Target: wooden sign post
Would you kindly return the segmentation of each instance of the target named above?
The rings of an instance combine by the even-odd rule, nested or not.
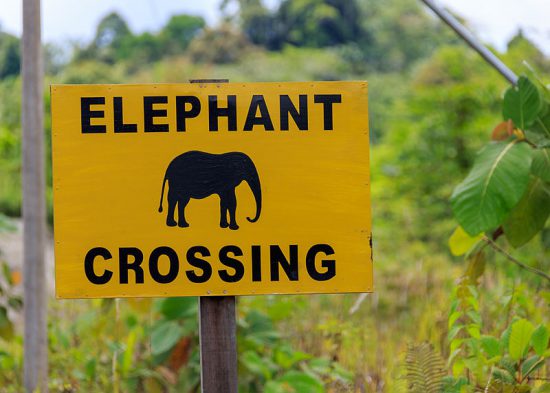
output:
[[[201,392],[206,393],[217,393],[221,391],[229,393],[237,393],[238,388],[237,367],[236,316],[236,300],[234,296],[226,297],[199,297],[199,314],[201,378]]]
[[[237,393],[238,389],[236,325],[236,299],[234,295],[224,297],[199,297],[199,330],[201,377],[201,393],[219,393],[221,388],[226,393]],[[206,80],[191,80],[190,83],[229,83],[228,79],[208,79]]]

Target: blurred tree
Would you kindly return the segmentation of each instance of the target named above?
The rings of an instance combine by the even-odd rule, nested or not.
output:
[[[161,31],[160,36],[167,54],[178,54],[186,50],[190,43],[205,27],[205,22],[202,17],[183,14],[172,16],[167,24]]]
[[[333,46],[362,39],[363,31],[360,21],[360,8],[356,0],[283,0],[275,11],[271,11],[266,8],[261,0],[225,0],[222,4],[222,9],[226,10],[232,4],[237,6],[238,11],[234,17],[243,32],[252,43],[264,46],[271,50],[280,50],[284,44],[290,44],[302,47],[322,47]]]
[[[125,20],[117,13],[113,12],[103,18],[98,25],[95,37],[92,44],[97,48],[102,49],[100,48],[114,47],[118,46],[123,40],[132,34]]]
[[[217,63],[222,64],[235,62],[251,49],[251,44],[243,34],[232,26],[228,24],[223,24],[215,29],[207,29],[200,36],[193,40],[189,47],[189,52],[192,60],[201,63]]]
[[[500,76],[484,63],[476,53],[463,46],[446,46],[437,50],[434,55],[420,64],[412,75],[412,84],[402,96],[395,100],[392,106],[383,109],[392,115],[385,119],[385,129],[377,151],[379,167],[373,171],[379,171],[373,200],[376,192],[384,192],[378,196],[395,202],[393,206],[382,204],[378,212],[394,224],[398,222],[406,241],[431,242],[433,249],[444,250],[446,239],[456,225],[452,220],[448,200],[453,188],[453,182],[461,179],[470,167],[477,151],[500,116],[499,96],[506,83]]]
[[[360,39],[363,32],[361,28],[359,6],[355,0],[284,0],[277,12],[277,17],[284,27],[285,41],[298,46],[321,47],[337,45]]]
[[[266,8],[261,0],[224,0],[221,5],[222,12],[227,14],[227,10],[233,5],[237,6],[237,13],[233,16],[227,16],[227,19],[236,21],[239,27],[249,40],[254,44],[263,46],[271,50],[275,50],[280,49],[284,40],[284,29],[282,23],[275,13]]]
[[[118,13],[114,12],[104,17],[99,23],[97,27],[95,36],[92,42],[87,46],[83,48],[75,48],[74,61],[91,60],[98,60],[112,64],[117,60],[120,51],[125,41],[131,38],[132,34],[125,20]]]
[[[390,72],[404,70],[408,68],[417,61],[431,55],[435,49],[444,44],[454,44],[460,42],[455,34],[446,26],[426,13],[418,0],[392,0],[388,1],[368,0],[361,0],[362,27],[370,39],[357,41],[364,55],[364,60],[377,71]]]
[[[526,62],[536,70],[540,74],[546,73],[550,72],[550,62],[536,45],[526,37],[520,28],[517,33],[507,44],[507,52],[505,55],[505,62],[519,73],[525,71],[524,62]]]
[[[152,62],[160,60],[166,53],[164,50],[161,40],[156,36],[148,32],[135,36],[134,35],[125,37],[116,50],[115,59],[119,61],[127,61],[131,71],[138,69],[144,64],[152,63]]]
[[[20,51],[20,40],[16,37],[4,32],[0,32],[0,79],[2,79],[9,76],[18,75],[20,71],[20,64],[21,60]]]
[[[82,61],[98,60],[108,64],[113,64],[117,62],[127,62],[129,72],[135,71],[143,65],[157,61],[168,55],[173,55],[183,52],[194,38],[201,32],[205,25],[204,19],[200,17],[187,15],[177,15],[172,17],[164,28],[157,34],[147,32],[137,35],[132,34],[125,20],[116,13],[111,13],[102,19],[98,26],[94,40],[88,46],[81,48],[76,48],[73,60],[77,62]]]

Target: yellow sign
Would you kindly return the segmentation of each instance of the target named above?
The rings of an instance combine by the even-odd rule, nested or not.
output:
[[[57,298],[225,295],[363,292],[373,291],[372,267],[367,82],[156,84],[144,85],[52,85],[54,217]]]

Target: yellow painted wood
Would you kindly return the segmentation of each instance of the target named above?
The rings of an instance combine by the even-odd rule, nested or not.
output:
[[[51,86],[53,156],[55,257],[56,261],[56,294],[58,298],[234,295],[265,294],[364,292],[373,291],[371,232],[367,82],[301,82],[293,83],[157,84],[145,85],[55,85]],[[191,199],[185,211],[189,228],[166,226],[168,182],[164,193],[163,212],[158,212],[161,189],[167,166],[177,155],[194,150],[212,153],[243,152],[253,160],[259,174],[262,191],[262,209],[259,221],[251,223],[245,217],[254,217],[256,210],[254,196],[245,181],[236,188],[238,231],[220,227],[220,198],[215,194],[202,199]],[[170,283],[157,283],[150,274],[149,255],[157,247],[169,247],[178,253],[178,276]],[[308,130],[299,130],[290,116],[288,131],[281,131],[279,101],[281,95],[287,95],[298,109],[298,95],[307,95],[308,111]],[[209,131],[208,96],[217,96],[220,106],[226,106],[228,95],[235,95],[237,104],[237,131],[228,131],[227,118],[220,117],[218,131]],[[293,281],[279,268],[279,281],[272,281],[270,275],[270,246],[278,246],[288,259],[291,245],[298,247],[298,280]],[[136,283],[136,273],[129,269],[127,283],[120,283],[119,248],[135,247],[143,252],[143,283]],[[306,267],[306,253],[315,244],[327,244],[334,250],[334,255],[316,254],[315,270],[326,273],[321,260],[334,260],[335,276],[322,282],[312,279]],[[263,95],[274,127],[274,131],[266,131],[262,125],[255,125],[251,131],[242,131],[253,95]],[[191,283],[186,272],[203,273],[199,268],[191,266],[186,258],[187,250],[196,246],[206,247],[211,255],[203,258],[212,266],[212,276],[204,283]],[[144,132],[144,96],[166,96],[168,104],[154,104],[153,110],[167,110],[167,117],[157,116],[154,124],[168,123],[169,132]],[[104,111],[104,118],[92,118],[91,125],[106,125],[106,133],[82,134],[81,97],[105,97],[105,105],[90,105],[89,110]],[[218,273],[221,269],[234,276],[235,270],[221,263],[218,254],[221,248],[230,245],[238,246],[244,255],[234,257],[244,265],[244,276],[238,282],[224,282]],[[202,108],[196,117],[187,119],[185,132],[176,131],[176,96],[197,96]],[[113,275],[106,284],[94,284],[85,276],[84,263],[85,255],[94,247],[103,247],[112,254],[112,259],[94,258],[93,271],[98,277],[109,271]],[[113,97],[122,97],[124,123],[136,124],[137,132],[115,133],[113,127]],[[324,105],[315,101],[315,95],[341,95],[341,103],[332,104],[333,130],[325,130]],[[252,281],[252,246],[261,246],[261,281]],[[159,258],[158,271],[165,276],[169,270],[168,256]]]

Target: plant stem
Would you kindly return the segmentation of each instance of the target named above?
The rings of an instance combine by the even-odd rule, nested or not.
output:
[[[550,282],[550,275],[542,271],[525,264],[521,262],[515,258],[503,249],[492,240],[486,236],[483,236],[483,240],[496,251],[504,255],[507,259],[524,269],[540,276],[544,278]]]

